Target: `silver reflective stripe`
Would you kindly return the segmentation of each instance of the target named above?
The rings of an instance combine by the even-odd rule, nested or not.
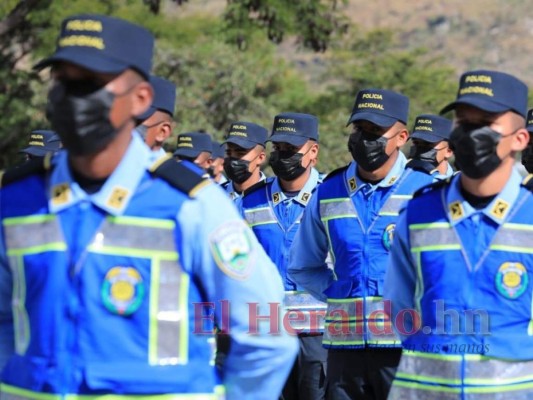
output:
[[[533,390],[533,361],[514,362],[477,357],[469,357],[467,354],[465,362],[465,383],[475,385],[494,385],[494,380],[497,376],[499,384],[508,384],[529,381]]]
[[[244,211],[245,213],[245,219],[251,228],[252,227],[258,225],[273,223],[277,223],[277,220],[271,208],[269,207],[264,207],[262,208],[248,209]]]
[[[8,258],[11,269],[13,278],[12,306],[15,344],[15,352],[20,355],[24,355],[29,344],[31,335],[30,330],[29,318],[25,307],[26,295],[26,283],[24,266],[22,256],[12,256]]]
[[[533,252],[533,229],[530,225],[509,223],[504,223],[497,232],[491,245],[491,247],[507,247],[524,249],[528,252]]]
[[[460,249],[461,247],[459,240],[452,226],[448,223],[432,223],[428,224],[413,224],[409,226],[411,249],[414,252],[437,250],[450,250]]]
[[[448,356],[430,353],[420,353],[408,351],[404,351],[397,371],[398,378],[409,379],[415,378],[425,382],[443,383],[449,385],[457,385],[461,384],[461,369],[462,367],[461,356],[458,355]]]
[[[57,217],[54,215],[35,215],[31,216],[11,218],[7,218],[3,220],[5,235],[6,246],[9,254],[14,254],[38,252],[49,250],[63,250],[66,248]]]
[[[345,321],[338,321],[334,322],[326,322],[323,339],[323,344],[327,346],[338,346],[359,345],[365,344],[363,335],[364,325],[362,321],[349,322]]]
[[[395,379],[391,387],[387,400],[462,400],[461,392],[459,388],[455,388],[453,389],[436,385],[413,384],[396,379]]]
[[[326,303],[319,301],[307,292],[297,291],[289,291],[285,293],[284,307],[286,312],[295,311],[292,313],[294,319],[291,318],[290,325],[293,329],[317,332],[323,332],[324,328],[324,320],[326,312]]]
[[[167,365],[186,364],[188,360],[188,290],[189,278],[187,274],[183,273],[180,265],[175,262],[152,260],[151,284],[149,350],[149,364],[154,365]]]
[[[334,199],[326,199],[320,200],[320,214],[322,221],[326,221],[331,219],[344,218],[352,218],[357,217],[357,213],[352,201],[351,198],[336,198]]]
[[[92,252],[112,252],[116,249],[128,249],[133,250],[132,254],[148,251],[152,253],[174,253],[176,248],[174,234],[175,222],[171,220],[167,220],[133,217],[108,217],[103,223],[88,249]]]
[[[387,215],[394,216],[398,215],[402,208],[406,203],[406,202],[412,198],[412,195],[396,195],[392,194],[387,200],[379,212],[379,215]]]

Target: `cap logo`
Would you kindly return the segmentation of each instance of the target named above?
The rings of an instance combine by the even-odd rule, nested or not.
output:
[[[361,97],[363,99],[376,99],[383,100],[383,98],[381,94],[375,93],[363,93]]]
[[[247,130],[247,127],[244,125],[233,125],[232,128],[233,129]]]
[[[74,35],[68,36],[63,38],[59,40],[58,46],[61,47],[77,46],[84,47],[89,47],[96,48],[100,50],[104,50],[105,46],[102,38],[98,37],[89,36],[83,35]]]
[[[66,25],[66,30],[83,31],[91,31],[100,32],[103,30],[101,21],[95,20],[69,20]]]
[[[278,132],[297,132],[295,128],[291,127],[283,126],[276,126],[275,131]],[[281,118],[277,120],[277,124],[290,124],[294,125],[295,124],[295,120],[294,119],[286,118]]]
[[[357,108],[367,108],[378,109],[384,111],[384,108],[382,104],[365,102],[367,103],[359,103],[357,106]]]
[[[478,94],[485,95],[490,97],[494,97],[493,90],[490,88],[483,87],[479,86],[468,86],[470,87],[463,88],[459,90],[459,95],[461,96],[467,94]]]
[[[235,136],[248,137],[247,133],[245,132],[235,131],[231,131],[230,133],[229,131],[229,136]]]
[[[29,144],[29,146],[39,146],[44,147],[44,142],[42,141],[30,141]]]
[[[487,75],[469,75],[465,77],[465,83],[485,83],[492,84],[492,77]]]
[[[186,143],[180,142],[178,145],[178,147],[188,147],[193,148],[193,144],[191,143]]]
[[[181,142],[186,142],[184,141],[191,142],[192,142],[192,138],[188,136],[183,136],[179,138],[180,143]]]

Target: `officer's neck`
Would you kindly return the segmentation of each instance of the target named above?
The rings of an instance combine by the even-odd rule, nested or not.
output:
[[[301,176],[292,181],[288,181],[278,178],[282,189],[285,192],[293,192],[300,191],[304,187],[310,176],[311,172],[310,166]]]
[[[477,179],[468,178],[463,172],[461,175],[461,185],[463,189],[474,196],[483,197],[493,196],[501,192],[510,178],[513,170],[514,158],[511,157],[507,157],[498,168],[485,178]]]
[[[132,138],[131,133],[131,127],[128,129],[122,129],[117,135],[105,148],[94,154],[81,156],[69,155],[70,166],[79,174],[87,178],[96,180],[100,179],[104,179],[110,176],[117,167],[126,152]]]
[[[448,170],[448,161],[445,159],[443,159],[438,165],[436,169],[437,170],[439,174],[443,175],[447,175],[446,174]]]
[[[386,162],[379,168],[373,171],[367,171],[358,166],[358,171],[359,177],[368,182],[379,182],[385,178],[391,170],[396,162],[397,158],[398,158],[399,150],[395,150],[390,156]]]

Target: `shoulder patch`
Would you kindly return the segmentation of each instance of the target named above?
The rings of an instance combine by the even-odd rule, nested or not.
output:
[[[528,174],[530,175],[526,176],[522,182],[522,186],[523,186],[531,191],[533,191],[533,174]]]
[[[249,188],[243,191],[242,195],[244,196],[248,195],[253,192],[261,188],[266,186],[269,182],[269,180],[267,179],[263,179],[265,180],[260,181],[253,185]]]
[[[339,174],[344,173],[344,171],[348,169],[349,164],[342,167],[338,168],[331,172],[327,174],[327,176],[323,179],[323,183],[324,182],[335,176]]]
[[[51,160],[52,154],[48,154],[43,158],[38,158],[32,159],[25,163],[21,165],[9,168],[4,171],[0,172],[0,187],[3,187],[9,184],[25,178],[32,175],[37,174],[43,174],[50,169],[51,164]]]
[[[441,188],[446,186],[450,183],[451,179],[452,178],[447,178],[447,179],[433,183],[430,184],[422,187],[414,192],[413,197],[414,198],[418,197],[422,195]]]
[[[194,197],[195,193],[201,188],[212,183],[209,179],[207,179],[178,162],[171,157],[166,155],[155,162],[149,169],[153,176],[159,177],[164,180],[172,186],[183,192],[188,194],[189,197]]]

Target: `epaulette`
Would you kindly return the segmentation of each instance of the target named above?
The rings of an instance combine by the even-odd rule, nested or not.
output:
[[[414,198],[418,197],[422,195],[441,188],[446,186],[450,183],[451,179],[451,177],[449,177],[449,178],[432,183],[424,186],[414,192],[413,197]]]
[[[157,160],[148,170],[155,176],[164,180],[172,186],[183,192],[188,194],[189,197],[194,197],[198,190],[212,183],[212,181],[203,177],[175,160],[169,155],[165,155]]]
[[[344,172],[344,171],[348,169],[349,165],[349,164],[336,169],[329,173],[327,175],[323,180],[323,182],[324,182],[337,175]]]
[[[526,176],[522,182],[522,186],[523,186],[528,189],[528,190],[533,191],[533,174],[530,174]]]
[[[222,189],[223,188],[225,190],[226,190],[231,182],[230,180],[229,180],[225,182],[220,185]]]
[[[253,185],[247,189],[243,191],[242,195],[243,197],[261,188],[266,186],[269,182],[269,179],[265,179],[263,180],[258,182]]]
[[[51,163],[52,153],[48,153],[45,157],[33,158],[23,164],[13,167],[9,168],[4,171],[0,171],[0,187],[4,187],[9,184],[25,178],[32,175],[37,174],[43,174],[50,169]]]

